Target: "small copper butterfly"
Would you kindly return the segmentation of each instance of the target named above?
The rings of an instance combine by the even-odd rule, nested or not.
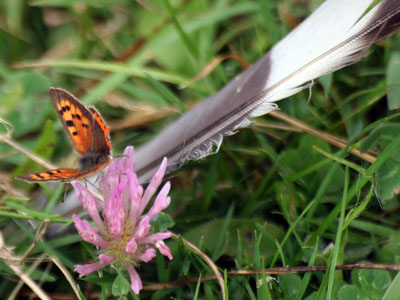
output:
[[[56,88],[50,88],[50,96],[55,109],[71,143],[80,156],[76,169],[68,169],[64,168],[35,173],[15,177],[28,182],[55,181],[67,182],[83,178],[100,170],[112,162],[111,150],[112,149],[109,137],[109,129],[96,109],[92,106],[87,107],[71,94],[64,90]]]

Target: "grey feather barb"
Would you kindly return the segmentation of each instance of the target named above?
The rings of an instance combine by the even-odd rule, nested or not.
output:
[[[207,98],[166,128],[152,140],[140,148],[136,152],[137,170],[141,182],[146,182],[165,156],[169,159],[167,173],[175,170],[190,160],[196,160],[218,151],[224,135],[233,134],[237,129],[248,126],[251,122],[247,119],[269,113],[277,108],[276,101],[289,97],[310,86],[313,79],[330,73],[361,60],[368,52],[369,46],[400,30],[400,0],[384,0],[371,8],[373,0],[327,0],[309,17],[249,68],[237,76],[217,93]]]

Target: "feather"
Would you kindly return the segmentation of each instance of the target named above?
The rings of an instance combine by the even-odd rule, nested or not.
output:
[[[142,182],[147,180],[164,157],[168,157],[168,172],[177,169],[189,160],[196,160],[218,151],[224,135],[234,134],[237,129],[251,125],[250,118],[266,114],[278,108],[276,101],[289,97],[310,86],[313,79],[357,62],[366,55],[370,46],[397,31],[400,26],[400,0],[383,0],[371,8],[373,0],[327,0],[309,17],[249,68],[237,76],[217,93],[207,98],[166,128],[152,140],[136,151],[137,171]]]

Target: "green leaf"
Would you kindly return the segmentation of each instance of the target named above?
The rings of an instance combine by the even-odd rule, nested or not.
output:
[[[373,149],[375,147],[385,147],[392,141],[397,137],[400,135],[400,124],[398,123],[393,123],[391,124],[385,124],[375,129],[369,134],[367,138],[363,140],[361,147],[361,151],[365,152],[365,151],[369,149]]]
[[[47,121],[44,126],[43,131],[33,151],[36,154],[46,159],[50,158],[53,154],[56,137],[56,135],[52,121]],[[38,165],[37,163],[31,160],[27,160],[27,161],[19,166],[15,171],[14,175],[18,175],[36,172],[43,170],[43,167]]]
[[[202,205],[203,212],[206,212],[211,204],[213,199],[216,195],[216,185],[217,181],[218,159],[218,155],[215,155],[211,160],[211,165],[206,175],[205,181],[203,202]]]
[[[158,214],[152,222],[153,223],[154,223],[156,230],[160,232],[163,231],[165,231],[169,228],[173,227],[175,224],[175,223],[171,216],[167,214],[163,213]]]
[[[359,269],[361,270],[352,270],[352,279],[353,283],[359,287],[365,294],[374,299],[382,298],[385,292],[391,283],[391,278],[389,272],[385,270]]]
[[[38,220],[42,221],[48,219],[51,221],[55,222],[72,223],[71,219],[63,219],[57,214],[46,213],[41,210],[36,209],[14,201],[7,201],[5,206],[0,211],[0,215],[13,217],[19,219],[27,219]],[[15,210],[19,213],[14,213],[9,210]],[[22,211],[25,214],[21,214]]]
[[[239,240],[242,242],[243,251],[247,252],[251,256],[254,252],[254,233],[257,227],[256,223],[262,223],[265,231],[261,238],[260,246],[262,258],[269,258],[276,250],[275,245],[271,243],[271,240],[280,240],[283,235],[283,230],[271,222],[265,223],[259,219],[233,219],[231,220],[227,229],[223,231],[224,219],[217,219],[190,229],[183,235],[184,238],[197,245],[202,238],[203,240],[203,247],[210,250],[212,253],[215,246],[221,242],[217,240],[222,236],[224,236],[226,240],[221,250],[220,255],[224,254],[234,256],[237,250]],[[238,241],[238,231],[241,236]],[[268,234],[268,238],[264,237]]]
[[[20,84],[14,84],[9,91],[4,91],[0,90],[0,100],[2,104],[0,107],[0,114],[3,118],[14,110],[18,104],[22,96],[22,88]]]
[[[304,135],[301,139],[297,148],[295,149],[291,149],[281,154],[279,159],[280,165],[289,171],[289,174],[295,177],[297,173],[303,172],[305,168],[316,165],[324,160],[324,156],[313,149],[313,145],[329,153],[329,146],[327,143],[320,139],[310,135]],[[327,188],[327,192],[331,194],[332,198],[325,197],[325,201],[337,202],[340,198],[338,192],[342,191],[344,174],[342,168],[338,168],[333,175],[334,178]],[[330,165],[326,166],[322,166],[309,175],[305,176],[302,179],[310,188],[319,186],[324,178],[328,169],[330,168]]]
[[[370,244],[362,244],[356,243],[354,244],[347,244],[343,255],[346,262],[351,262],[361,260],[363,259],[372,253],[374,249],[373,245],[369,243]]]
[[[400,264],[400,233],[396,230],[395,234],[390,237],[389,242],[384,245],[379,253],[378,260],[379,261],[383,263],[391,264],[395,263],[396,264]]]
[[[141,78],[146,78],[145,74],[149,74],[149,75],[157,80],[161,81],[165,81],[171,83],[181,84],[188,81],[188,78],[169,72],[167,73],[159,69],[140,67],[136,67],[121,63],[109,62],[98,61],[82,60],[66,60],[48,61],[27,61],[21,64],[22,67],[60,67],[79,68],[83,69],[109,72],[121,74],[124,74]]]
[[[215,261],[222,255],[222,251],[225,241],[226,233],[232,219],[232,217],[234,210],[234,206],[230,206],[229,210],[227,212],[222,224],[221,225],[221,229],[219,235],[216,240],[216,244],[214,246],[211,256],[211,258]]]
[[[285,274],[287,275],[282,275],[278,276],[278,281],[284,293],[285,298],[288,299],[295,299],[297,295],[301,288],[302,281],[299,275],[295,274]]]
[[[187,109],[178,97],[177,97],[165,86],[153,78],[150,74],[146,73],[145,74],[147,78],[159,93],[165,100],[176,107],[180,109],[181,113],[187,111]]]
[[[400,292],[400,273],[397,273],[396,277],[395,277],[387,290],[382,298],[382,300],[396,300],[399,298]]]
[[[197,45],[194,44],[194,43],[184,30],[178,20],[176,16],[175,10],[174,10],[169,1],[170,0],[166,0],[165,3],[168,10],[172,19],[174,27],[178,33],[181,40],[188,50],[193,57],[194,58],[198,58],[199,53],[198,52]]]
[[[341,203],[341,207],[338,226],[336,234],[334,250],[332,256],[331,261],[329,265],[328,271],[326,272],[324,277],[328,277],[327,299],[332,299],[332,295],[333,287],[334,283],[337,278],[337,271],[335,273],[336,265],[340,263],[340,259],[339,255],[342,253],[343,245],[341,245],[342,241],[342,234],[344,230],[343,224],[344,224],[346,201],[349,183],[349,170],[347,167],[346,169],[344,181],[344,188]]]
[[[16,138],[39,129],[42,127],[50,108],[50,101],[44,99],[40,99],[38,95],[46,93],[47,96],[50,85],[48,78],[41,74],[32,72],[19,72],[11,77],[5,88],[11,90],[16,84],[21,91],[17,93],[19,97],[18,109],[11,110],[5,117],[13,126],[13,138]]]
[[[363,294],[357,286],[351,285],[346,284],[341,287],[338,292],[338,296],[337,299],[340,300],[350,300],[348,299],[355,300],[369,300],[370,298]]]
[[[129,282],[122,274],[118,274],[114,281],[112,285],[112,294],[119,297],[124,296],[128,294],[130,290],[130,286]]]
[[[321,84],[323,86],[324,92],[324,96],[327,100],[328,98],[330,93],[331,87],[333,80],[333,73],[322,76],[317,79]]]
[[[309,285],[312,274],[313,273],[309,272],[305,274],[304,274],[299,291],[297,294],[295,299],[298,300],[302,299],[304,298],[304,294],[306,290],[308,285]],[[313,266],[315,263],[318,248],[319,244],[319,239],[315,244],[314,248],[309,260],[308,266]]]
[[[314,292],[312,293],[308,296],[304,299],[306,300],[315,300],[317,295],[317,294],[318,293]]]
[[[400,151],[400,146],[397,146],[375,175],[376,183],[376,187],[375,191],[377,196],[382,202],[384,209],[390,208],[392,206],[397,204],[390,200],[400,193],[400,160],[398,154]],[[397,139],[400,134],[400,124],[389,124],[376,129],[370,135],[363,143],[362,149],[364,150],[374,147],[384,148],[393,141]]]
[[[43,6],[48,7],[46,6],[55,7],[71,7],[77,5],[96,5],[94,6],[103,5],[108,5],[115,4],[123,1],[113,0],[33,0],[31,4],[29,5],[36,6]]]
[[[11,87],[16,84],[20,84],[22,88],[24,96],[27,97],[37,96],[38,93],[44,92],[48,92],[50,85],[50,80],[46,76],[41,73],[30,71],[20,71],[15,73],[10,77],[8,83],[7,81],[7,86]]]
[[[388,107],[392,110],[400,108],[400,51],[394,51],[391,55],[389,60],[388,65],[386,76],[387,86],[387,95]]]
[[[21,32],[23,20],[24,12],[24,1],[22,0],[14,0],[13,2],[12,0],[12,5],[6,5],[5,7],[6,9],[4,17],[4,10],[3,13],[3,18],[6,17],[6,23],[9,27],[9,31],[10,30],[15,33],[20,34]]]

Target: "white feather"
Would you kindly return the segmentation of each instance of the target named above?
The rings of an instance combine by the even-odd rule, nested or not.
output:
[[[248,69],[237,76],[216,94],[212,95],[164,130],[154,139],[137,151],[137,167],[142,180],[146,180],[164,156],[168,156],[170,170],[181,166],[185,161],[202,158],[217,151],[222,141],[223,135],[233,134],[237,129],[249,125],[248,117],[256,117],[270,112],[276,108],[275,102],[297,93],[311,86],[312,80],[358,61],[366,54],[370,45],[397,30],[400,11],[400,0],[383,0],[368,12],[373,0],[327,0],[309,17]],[[386,21],[391,28],[385,28]],[[372,31],[377,36],[369,36]],[[382,32],[373,31],[382,28]]]

